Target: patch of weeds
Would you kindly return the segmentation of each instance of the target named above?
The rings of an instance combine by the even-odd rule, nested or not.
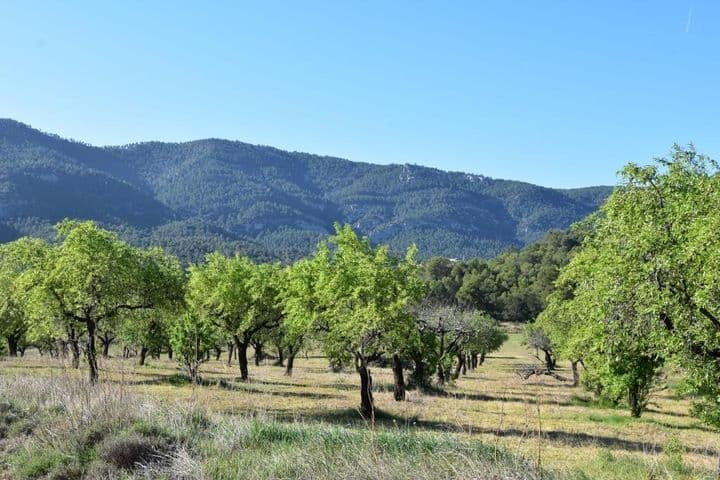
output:
[[[248,442],[252,443],[258,446],[264,446],[276,443],[284,443],[295,444],[307,441],[309,436],[307,429],[296,426],[273,422],[266,422],[254,421],[251,426],[248,437]]]
[[[684,456],[687,452],[687,448],[681,441],[677,434],[672,433],[663,445],[663,455],[666,460],[666,465],[669,470],[680,475],[688,475],[692,473],[693,469],[684,463]]]
[[[10,456],[8,463],[13,467],[14,478],[21,479],[36,479],[44,476],[48,476],[54,471],[59,471],[69,463],[69,459],[59,451],[48,448],[35,446],[21,450]]]
[[[137,420],[130,426],[129,431],[141,435],[141,436],[162,439],[166,441],[171,442],[175,440],[173,436],[164,428],[154,423],[149,422],[145,420]]]
[[[36,425],[36,421],[32,419],[28,418],[20,418],[11,423],[7,428],[7,436],[26,436],[31,435]]]
[[[588,420],[597,423],[601,423],[606,425],[619,426],[623,426],[630,423],[634,420],[630,417],[619,415],[605,415],[589,414],[587,417]]]
[[[20,419],[25,417],[23,410],[17,407],[14,403],[7,401],[0,401],[0,425],[8,427]]]

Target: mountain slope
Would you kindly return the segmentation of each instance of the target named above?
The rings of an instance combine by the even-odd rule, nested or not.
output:
[[[521,246],[539,238],[550,229],[564,228],[595,210],[611,191],[610,187],[558,190],[528,184],[412,165],[375,165],[223,140],[211,139],[180,143],[153,142],[116,147],[95,147],[49,135],[12,120],[0,120],[0,239],[31,232],[47,231],[47,225],[64,217],[91,218],[120,229],[125,236],[137,243],[158,242],[186,259],[198,259],[207,249],[240,250],[259,258],[293,258],[311,251],[318,240],[330,232],[335,221],[350,223],[374,241],[389,243],[398,252],[414,241],[418,244],[422,256],[439,255],[454,257],[491,256],[510,246]]]

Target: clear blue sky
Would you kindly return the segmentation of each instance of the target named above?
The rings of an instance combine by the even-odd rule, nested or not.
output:
[[[0,0],[0,116],[19,120],[44,130],[96,144],[120,144],[153,139],[173,141],[219,137],[376,163],[414,163],[560,187],[615,183],[615,172],[627,161],[647,162],[652,156],[667,153],[673,142],[694,142],[699,150],[720,158],[720,3],[716,1],[550,1],[394,2],[343,1],[309,2],[58,1]]]

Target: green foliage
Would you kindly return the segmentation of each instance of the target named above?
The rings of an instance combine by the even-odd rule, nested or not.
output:
[[[422,293],[422,286],[417,276],[413,248],[409,249],[405,259],[400,261],[390,256],[387,246],[373,248],[367,239],[361,238],[348,226],[336,226],[336,234],[318,249],[315,261],[319,267],[319,274],[315,288],[318,313],[310,318],[310,328],[322,333],[323,349],[330,359],[342,362],[368,357],[381,352],[391,344],[406,336],[413,328],[412,317],[408,310],[419,298]],[[307,322],[303,317],[294,317],[296,322]]]
[[[200,380],[199,370],[200,364],[205,361],[207,352],[216,344],[219,332],[216,327],[203,316],[190,313],[186,313],[176,316],[170,327],[169,338],[173,351],[181,365],[186,369],[191,380],[195,383]]]
[[[579,245],[585,229],[584,225],[578,225],[567,231],[552,231],[541,240],[521,250],[512,249],[490,260],[473,259],[468,261],[457,261],[436,257],[430,259],[424,264],[421,275],[428,285],[430,300],[438,303],[453,304],[458,303],[469,308],[486,312],[501,321],[527,322],[532,320],[546,307],[546,298],[554,289],[554,284],[560,270],[569,260]]]
[[[16,241],[0,246],[0,335],[7,339],[8,349],[11,354],[17,354],[18,348],[22,348],[26,341],[25,337],[30,325],[30,319],[27,313],[28,290],[40,279],[37,275],[38,270],[43,268],[49,253],[50,247],[40,239],[22,238]]]
[[[98,329],[111,327],[125,312],[167,307],[179,304],[182,300],[184,275],[176,259],[166,255],[159,249],[144,251],[128,246],[113,233],[98,227],[92,222],[80,222],[67,220],[57,225],[59,244],[53,248],[46,260],[34,273],[26,307],[33,320],[32,332],[35,338],[63,338],[67,335],[72,335],[74,341],[78,340],[77,330],[84,331],[87,336],[86,357],[88,361],[90,380],[96,382],[98,377],[95,346]]]
[[[554,190],[524,183],[442,171],[413,165],[372,165],[241,143],[212,139],[178,144],[154,142],[116,147],[100,148],[61,139],[7,119],[0,122],[0,241],[14,239],[22,235],[52,237],[51,225],[65,217],[91,219],[120,232],[122,238],[136,246],[160,245],[186,262],[201,262],[207,252],[219,251],[228,256],[240,253],[257,261],[294,260],[312,252],[318,241],[331,233],[334,221],[355,225],[375,242],[388,244],[392,252],[403,252],[412,242],[421,245],[419,257],[438,255],[456,258],[490,257],[512,246],[520,247],[536,240],[553,228],[564,228],[595,210],[609,193],[609,187],[574,190]]]
[[[592,232],[558,280],[559,288],[539,321],[567,355],[582,355],[588,367],[588,379],[615,395],[626,389],[634,415],[641,411],[652,383],[664,361],[674,361],[683,367],[686,389],[703,399],[696,404],[695,413],[712,425],[720,425],[717,399],[720,395],[717,379],[720,375],[720,320],[719,292],[720,242],[717,232],[720,225],[720,177],[717,165],[707,157],[697,154],[692,146],[686,149],[675,146],[670,159],[658,159],[654,165],[642,167],[630,163],[623,171],[624,183],[610,198],[594,221]]]

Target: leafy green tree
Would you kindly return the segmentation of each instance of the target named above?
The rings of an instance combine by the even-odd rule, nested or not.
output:
[[[240,256],[228,258],[218,253],[209,254],[205,264],[190,266],[190,277],[188,289],[188,303],[193,311],[206,316],[227,336],[232,338],[238,357],[241,379],[246,382],[249,378],[247,351],[253,340],[257,335],[279,326],[282,316],[281,300],[280,296],[283,272],[280,266],[276,264],[257,265],[247,258]]]
[[[92,222],[65,221],[56,226],[61,243],[57,246],[32,299],[43,304],[40,310],[48,314],[48,308],[55,313],[51,316],[37,319],[41,321],[61,321],[65,328],[83,328],[87,339],[85,352],[88,363],[90,382],[96,383],[99,377],[97,359],[96,340],[99,327],[126,311],[157,308],[178,301],[182,298],[182,273],[176,260],[157,249],[146,251],[136,249],[119,240],[116,234],[99,228]]]
[[[125,312],[120,317],[119,336],[125,346],[133,346],[137,352],[137,363],[141,366],[145,364],[147,356],[158,357],[161,353],[170,343],[169,331],[173,319],[179,315],[177,309],[158,308],[150,310],[140,310]]]
[[[215,325],[206,317],[190,312],[185,312],[175,316],[170,325],[170,342],[178,362],[185,368],[192,383],[196,384],[201,380],[200,373],[200,366],[207,360],[209,351],[216,345],[220,333]]]
[[[720,265],[720,239],[716,233],[720,222],[720,176],[717,164],[709,158],[697,154],[692,146],[685,149],[675,146],[670,158],[663,158],[648,166],[628,165],[623,171],[623,182],[603,207],[595,223],[593,232],[562,274],[560,281],[572,294],[553,299],[555,310],[581,324],[572,331],[589,352],[605,353],[605,358],[622,359],[622,366],[601,361],[593,370],[588,355],[584,356],[590,377],[603,378],[600,372],[607,371],[611,378],[624,378],[629,401],[634,414],[642,410],[647,391],[663,360],[677,362],[684,368],[686,389],[700,398],[694,412],[710,424],[720,425],[720,410],[716,400],[720,394],[720,301],[720,277],[717,273]]]
[[[412,317],[408,312],[410,306],[417,300],[420,290],[416,288],[417,274],[413,248],[409,249],[404,260],[398,260],[390,255],[386,246],[372,247],[367,239],[359,238],[350,226],[336,226],[336,232],[328,241],[321,244],[312,263],[318,274],[314,289],[316,305],[308,309],[309,315],[289,315],[290,330],[300,330],[304,328],[319,336],[323,350],[331,360],[342,363],[353,361],[360,378],[361,414],[367,418],[374,418],[374,403],[372,393],[372,379],[368,362],[388,349],[389,345],[412,326]],[[290,311],[295,308],[291,302]]]
[[[484,363],[487,354],[498,351],[508,339],[508,335],[505,331],[495,319],[485,313],[477,312],[473,317],[474,332],[465,348],[470,353],[470,368],[476,368]]]
[[[38,274],[45,268],[50,251],[50,246],[41,240],[25,237],[0,246],[0,334],[7,340],[9,356],[17,356],[19,350],[23,350],[30,321],[27,314],[26,304],[28,299],[27,292],[40,278]]]

